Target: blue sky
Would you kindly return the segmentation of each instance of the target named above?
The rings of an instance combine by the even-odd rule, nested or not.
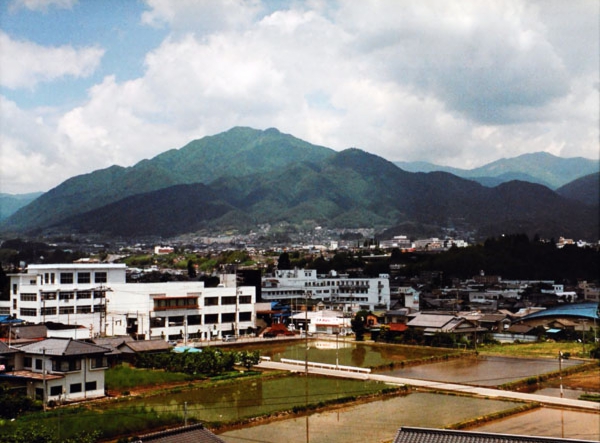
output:
[[[599,41],[600,4],[594,0],[455,0],[268,1],[250,0],[5,0],[0,5],[0,192],[15,194],[48,190],[73,176],[114,165],[129,166],[195,139],[224,131],[234,126],[274,127],[310,142],[339,150],[355,146],[392,161],[422,160],[455,167],[472,168],[505,157],[543,150],[562,157],[598,158],[599,120]]]

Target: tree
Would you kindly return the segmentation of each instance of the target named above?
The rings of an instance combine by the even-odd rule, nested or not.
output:
[[[190,258],[187,263],[187,267],[188,277],[192,279],[197,277],[197,273],[193,262]]]
[[[283,252],[279,257],[278,262],[278,266],[277,266],[279,270],[286,270],[291,269],[291,263],[289,255],[287,252]]]
[[[360,310],[362,311],[357,312],[353,319],[351,321],[351,328],[355,335],[357,341],[363,341],[366,330],[367,332],[366,323],[367,319],[368,311]]]

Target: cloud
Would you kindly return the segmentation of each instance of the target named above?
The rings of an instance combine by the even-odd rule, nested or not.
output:
[[[148,0],[149,9],[141,18],[146,25],[167,27],[170,35],[146,55],[141,75],[126,82],[111,74],[89,88],[85,100],[67,111],[34,110],[20,113],[16,103],[9,118],[37,124],[35,131],[9,132],[11,152],[30,149],[32,157],[43,134],[49,141],[35,162],[48,184],[51,176],[57,184],[71,176],[116,164],[127,166],[206,135],[212,135],[238,125],[265,129],[272,126],[306,140],[338,150],[356,146],[391,160],[420,160],[466,168],[527,152],[548,151],[556,155],[598,158],[598,22],[586,1],[573,1],[574,12],[557,1],[440,2],[434,1],[291,2],[287,7],[271,11],[256,2],[221,1],[215,2]],[[1,75],[24,88],[46,80],[49,71],[33,65],[21,68],[22,75]],[[84,75],[65,68],[70,63],[62,62],[63,70],[51,77]],[[43,53],[62,50],[22,43]],[[38,190],[24,183],[22,192]]]
[[[5,33],[0,31],[0,78],[0,85],[12,89],[28,88],[33,89],[39,82],[50,82],[68,76],[77,78],[90,76],[98,67],[105,51],[97,47],[77,49],[67,45],[58,47],[44,47],[31,42],[20,40],[15,40]]]
[[[59,9],[71,9],[79,0],[13,0],[10,6],[11,10],[24,9],[28,9],[32,11],[37,11],[46,12],[51,7],[55,7]]]

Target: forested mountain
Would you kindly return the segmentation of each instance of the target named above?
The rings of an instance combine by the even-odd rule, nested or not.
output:
[[[560,195],[567,198],[579,201],[588,205],[598,207],[600,204],[600,172],[595,172],[597,173],[587,175],[565,185],[555,191]]]
[[[600,171],[600,161],[578,157],[572,158],[561,158],[545,152],[525,154],[512,158],[499,160],[471,170],[441,166],[426,162],[394,162],[399,167],[410,172],[428,172],[439,171],[448,172],[460,177],[472,179],[486,186],[493,186],[513,180],[518,180],[541,184],[550,188],[555,189],[581,177],[596,172]]]
[[[38,192],[37,193],[17,194],[12,194],[0,193],[0,221],[6,219],[17,211],[21,208],[26,206],[44,193]]]
[[[410,225],[434,230],[450,227],[473,232],[480,238],[514,232],[551,237],[565,236],[589,239],[597,239],[598,213],[589,206],[561,196],[544,186],[520,181],[514,181],[490,188],[445,172],[413,173],[405,171],[384,159],[355,148],[338,152],[309,144],[274,130],[258,131],[246,128],[235,128],[222,134],[193,142],[179,150],[172,150],[129,168],[114,167],[71,179],[39,198],[34,204],[24,208],[4,223],[3,228],[38,233],[100,233],[110,236],[135,236],[158,235],[166,237],[206,230],[250,230],[261,224],[287,223],[296,225],[307,223],[329,227],[346,228],[370,227],[391,232],[398,226]]]

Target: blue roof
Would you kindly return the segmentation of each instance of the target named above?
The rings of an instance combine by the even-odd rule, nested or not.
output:
[[[529,314],[521,319],[522,321],[538,318],[565,317],[572,317],[592,319],[598,319],[600,318],[598,314],[599,307],[599,303],[580,303],[576,304],[567,304]]]
[[[23,320],[16,318],[11,317],[13,316],[7,315],[0,315],[0,324],[4,324],[11,323],[15,324],[16,323],[21,323],[24,321]]]
[[[173,348],[173,351],[179,353],[187,352],[190,353],[195,353],[202,352],[202,350],[194,347],[186,346],[178,346]]]

